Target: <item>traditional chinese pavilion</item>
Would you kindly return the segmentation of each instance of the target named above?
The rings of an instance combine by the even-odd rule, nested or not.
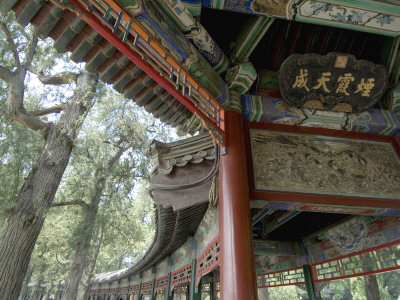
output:
[[[202,133],[191,138],[170,144],[152,143],[148,152],[157,162],[151,188],[156,207],[157,232],[153,243],[143,258],[131,268],[96,277],[91,287],[90,299],[103,299],[111,295],[112,299],[172,299],[184,295],[195,300],[206,294],[226,300],[257,299],[267,287],[306,283],[310,299],[317,299],[321,289],[327,281],[400,269],[400,51],[400,3],[394,0],[359,1],[339,0],[224,0],[0,0],[0,10],[14,10],[20,24],[25,25],[30,22],[36,26],[40,36],[54,39],[54,47],[61,52],[69,51],[73,60],[86,62],[87,70],[100,73],[101,79],[164,122],[173,126],[183,133]]]

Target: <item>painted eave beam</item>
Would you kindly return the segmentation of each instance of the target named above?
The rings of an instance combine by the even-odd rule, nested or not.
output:
[[[211,118],[195,103],[186,96],[186,88],[183,89],[182,93],[163,76],[159,71],[154,68],[137,53],[132,50],[129,46],[117,37],[115,30],[111,30],[106,26],[94,15],[93,10],[88,4],[84,5],[78,0],[70,0],[70,3],[77,7],[81,12],[87,15],[87,23],[126,56],[159,84],[181,103],[208,124],[216,129],[216,131],[220,134],[224,135],[223,117],[224,113],[223,108],[218,104],[216,100],[212,101],[217,107],[220,112],[221,116],[220,120],[222,124],[219,124]],[[124,13],[123,9],[119,7],[116,3],[111,0],[114,7],[118,7],[121,15]],[[185,76],[192,76],[187,71]],[[132,23],[136,21],[131,18]],[[221,139],[216,141],[221,143]],[[55,5],[59,5],[56,1]],[[210,100],[211,95],[208,95]],[[194,82],[196,79],[192,78]],[[198,83],[199,86],[202,86]]]

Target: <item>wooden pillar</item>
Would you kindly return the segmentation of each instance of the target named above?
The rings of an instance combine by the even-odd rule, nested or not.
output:
[[[150,299],[152,300],[156,300],[156,296],[155,294],[156,290],[155,287],[156,283],[156,279],[154,278],[152,282],[152,286]]]
[[[119,298],[119,290],[121,285],[121,281],[119,279],[118,282],[118,287],[117,291],[115,295],[115,300],[118,300]]]
[[[191,278],[190,285],[189,300],[201,300],[201,293],[198,289],[196,292],[196,273],[197,261],[196,259],[192,259],[192,265]]]
[[[109,300],[110,298],[110,293],[111,283],[110,281],[108,288],[106,299]]]
[[[310,265],[303,265],[304,279],[305,277],[306,287],[307,292],[310,300],[317,300],[322,299],[316,295],[315,286],[313,281],[311,269]]]
[[[138,294],[138,298],[136,299],[141,300],[142,300],[142,294],[141,296],[142,290],[142,279],[140,279],[139,289]],[[142,274],[139,276],[142,277]]]
[[[257,299],[257,290],[251,221],[245,147],[243,132],[243,121],[242,114],[235,110],[225,110],[225,123],[226,129],[225,142],[226,148],[221,149],[220,174],[220,185],[219,210],[220,226],[219,230],[221,250],[220,277],[220,292],[221,300],[250,300]]]
[[[167,287],[165,296],[165,300],[173,300],[173,293],[170,292],[171,288],[171,284],[172,278],[171,272],[169,272],[168,275]]]
[[[126,296],[126,300],[130,300],[130,287],[131,279],[132,278],[128,277],[128,287]]]

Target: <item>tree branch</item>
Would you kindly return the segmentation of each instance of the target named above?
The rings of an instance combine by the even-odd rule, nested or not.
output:
[[[56,251],[56,255],[54,256],[56,256],[56,260],[58,264],[62,266],[64,269],[66,265],[66,263],[62,263],[58,258],[58,254]]]
[[[2,66],[0,66],[0,79],[1,79],[7,83],[9,83],[10,79],[12,75],[12,73],[9,69]]]
[[[73,205],[78,205],[84,208],[84,209],[88,209],[89,207],[89,206],[86,202],[79,200],[75,200],[77,201],[63,202],[52,203],[50,207],[57,207]]]
[[[64,108],[64,104],[60,104],[52,107],[46,108],[41,110],[37,110],[28,112],[29,114],[37,117],[38,116],[42,116],[53,113],[60,113]]]
[[[35,74],[42,83],[43,84],[58,85],[74,83],[76,82],[77,74],[73,72],[63,72],[58,74],[52,75],[45,75],[41,74],[41,72],[36,70],[32,68],[28,68],[30,72]]]
[[[111,169],[118,160],[123,153],[127,150],[132,147],[133,143],[133,139],[127,146],[123,148],[119,148],[119,149],[115,155],[108,161],[108,170],[112,170]]]
[[[35,28],[33,33],[32,35],[32,39],[28,48],[24,63],[25,68],[28,69],[29,69],[32,63],[36,50],[38,42],[37,29]]]
[[[18,67],[22,66],[21,65],[19,58],[17,49],[13,39],[9,30],[5,23],[4,24],[1,20],[0,22],[0,26],[4,33],[5,33],[7,41],[8,42],[14,57],[15,62],[17,66]]]
[[[40,119],[26,113],[24,113],[19,110],[15,110],[9,117],[14,120],[31,129],[37,131],[43,129],[49,125],[50,123],[40,120]]]

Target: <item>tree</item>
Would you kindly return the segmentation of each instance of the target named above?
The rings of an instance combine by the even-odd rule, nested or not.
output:
[[[104,167],[103,166],[96,169],[95,174],[96,179],[95,180],[93,193],[89,205],[82,201],[80,204],[84,209],[84,222],[83,220],[84,229],[80,236],[79,240],[76,246],[74,258],[70,270],[68,281],[68,285],[65,292],[65,297],[68,299],[76,299],[78,288],[85,266],[86,258],[87,256],[95,225],[96,217],[107,178],[115,165],[123,153],[131,147],[133,143],[131,142],[123,147],[118,145],[120,148],[108,161]],[[60,205],[61,203],[56,203],[56,205]],[[64,205],[69,203],[62,203]]]
[[[381,299],[380,296],[377,278],[376,279],[376,275],[365,275],[367,276],[363,276],[364,280],[364,285],[365,295],[367,300],[379,300]]]
[[[35,68],[35,54],[38,48],[38,37],[33,29],[23,30],[23,34],[15,36],[16,28],[8,23],[1,21],[0,26],[3,35],[1,39],[7,41],[8,50],[4,51],[9,56],[3,56],[0,66],[0,79],[5,82],[8,92],[6,110],[1,113],[12,121],[17,122],[29,129],[40,132],[44,140],[44,147],[38,152],[38,157],[22,186],[18,191],[16,196],[0,241],[0,287],[3,299],[17,299],[23,283],[24,276],[27,270],[31,255],[40,232],[47,212],[53,200],[68,162],[77,135],[88,112],[95,100],[94,93],[98,79],[97,75],[85,72],[77,74],[70,72],[52,75],[46,70]],[[54,84],[75,83],[75,88],[72,96],[67,100],[54,106],[35,111],[28,111],[25,104],[25,93],[28,70],[37,74],[39,79],[46,84]],[[57,121],[51,122],[42,117],[52,113],[61,113]],[[8,58],[12,57],[12,61]]]
[[[296,286],[282,286],[280,287],[276,287],[270,288],[268,289],[270,298],[273,299],[292,300],[297,300],[301,298],[298,296]]]

